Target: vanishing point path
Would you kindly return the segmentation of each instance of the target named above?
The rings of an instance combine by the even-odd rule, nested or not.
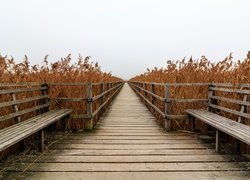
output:
[[[33,163],[28,166],[19,178],[32,179],[85,179],[112,180],[122,179],[126,180],[131,179],[156,180],[169,179],[250,179],[249,166],[239,155],[225,155],[217,154],[211,144],[207,144],[198,140],[194,134],[175,132],[167,133],[161,127],[157,125],[153,116],[141,102],[129,86],[126,83],[108,111],[99,122],[94,131],[88,132],[70,134],[64,137],[51,146],[46,152]],[[21,171],[23,166],[27,167],[28,162],[17,165]]]

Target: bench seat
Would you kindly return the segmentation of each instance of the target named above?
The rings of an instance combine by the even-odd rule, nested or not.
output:
[[[246,125],[240,123],[224,117],[214,113],[210,112],[206,110],[194,109],[190,109],[186,110],[186,113],[202,121],[218,130],[227,134],[249,145],[250,145],[250,126]]]
[[[62,109],[60,110],[52,110],[34,117],[29,119],[0,130],[0,152],[6,149],[12,145],[41,130],[60,119],[68,115],[73,111],[69,109]]]

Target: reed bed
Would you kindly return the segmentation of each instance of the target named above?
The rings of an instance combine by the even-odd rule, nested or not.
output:
[[[250,50],[247,55],[246,59],[235,61],[231,54],[221,61],[217,62],[213,62],[209,60],[204,56],[199,59],[193,59],[192,56],[189,60],[184,59],[175,61],[169,60],[166,67],[162,68],[147,69],[145,73],[141,74],[130,79],[130,81],[139,82],[173,83],[232,83],[236,85],[230,88],[240,88],[238,84],[250,84]],[[171,86],[170,91],[170,96],[174,99],[206,99],[208,95],[208,85],[206,84],[203,86]],[[207,108],[206,104],[197,102],[193,103],[180,103],[172,102],[170,109],[171,114],[176,115],[185,115],[184,110],[191,108]],[[172,121],[172,130],[190,130],[190,124],[188,120],[182,121],[177,119]],[[244,96],[234,93],[229,93],[217,92],[217,95],[235,99],[242,100]],[[206,124],[197,121],[197,126],[202,133],[209,133],[210,130]],[[222,106],[233,109],[240,110],[240,105],[236,105],[231,103],[217,102]],[[155,93],[164,98],[164,86],[155,85]],[[156,117],[158,122],[162,125],[164,124],[164,120],[160,114],[154,111],[153,112]],[[155,100],[155,105],[164,112],[164,103],[158,100]],[[238,117],[224,112],[223,115],[237,121]],[[242,147],[243,152],[250,152],[249,146]],[[250,125],[250,120],[248,119],[243,122],[248,125]],[[235,140],[232,137],[230,140],[233,144],[237,144]],[[148,94],[147,98],[152,101],[152,97]],[[247,113],[250,113],[250,107],[246,108]],[[146,89],[151,90],[150,84]],[[248,102],[250,99],[248,95]],[[248,90],[249,88],[243,88]]]
[[[85,57],[79,56],[75,64],[73,62],[70,54],[66,57],[51,63],[48,60],[48,56],[45,57],[40,65],[32,65],[26,55],[22,62],[18,63],[11,57],[4,56],[0,55],[0,89],[16,88],[32,86],[36,83],[41,84],[45,83],[49,85],[49,96],[52,101],[51,109],[66,108],[73,109],[73,114],[86,114],[86,101],[83,100],[79,102],[63,101],[58,100],[58,98],[86,98],[86,83],[104,82],[117,82],[123,80],[110,74],[112,73],[103,72],[99,64],[91,61],[89,56]],[[86,119],[70,119],[68,128],[75,131],[84,130],[86,126]],[[0,159],[21,149],[17,144],[15,146],[4,152],[0,152]],[[32,97],[42,93],[38,91],[38,92],[17,93],[17,99],[22,99],[26,97]],[[14,118],[0,123],[0,129],[10,126],[15,123]],[[0,116],[8,114],[12,112],[12,107],[6,107],[4,108],[0,108]],[[92,91],[93,96],[101,93],[100,88],[101,85],[98,84],[93,86]],[[19,110],[34,106],[34,104],[39,102],[30,102],[19,105]],[[6,95],[0,95],[0,102],[10,101],[12,96]],[[21,117],[22,121],[30,117],[35,116],[37,112],[30,112],[32,113],[26,114]],[[34,144],[33,142],[34,138],[32,137],[26,140],[23,144]],[[102,102],[99,100],[93,103],[95,109],[100,106]],[[100,112],[94,119],[95,124],[101,116]],[[56,123],[58,124],[53,128],[60,129],[60,123]],[[5,86],[4,83],[11,84],[11,87]],[[108,89],[107,84],[105,84],[103,89]],[[18,85],[26,82],[27,85]],[[108,105],[103,108],[106,109]],[[63,85],[59,83],[64,83]]]

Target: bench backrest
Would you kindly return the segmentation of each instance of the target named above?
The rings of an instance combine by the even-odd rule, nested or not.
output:
[[[230,114],[237,118],[236,120],[241,123],[249,124],[250,122],[246,121],[250,119],[250,88],[248,87],[240,86],[242,87],[238,87],[224,86],[226,85],[221,86],[217,86],[212,84],[209,88],[208,98],[209,98],[208,106],[210,111],[218,113],[223,115],[224,113]]]
[[[14,119],[14,123],[17,123],[34,116],[45,112],[49,110],[49,106],[50,104],[48,94],[48,85],[44,84],[42,84],[42,85],[30,87],[1,87],[0,92],[0,129],[1,129],[12,124]]]

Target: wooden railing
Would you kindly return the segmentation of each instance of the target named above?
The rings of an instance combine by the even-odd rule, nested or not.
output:
[[[144,101],[149,107],[149,108],[153,113],[156,112],[161,115],[164,119],[165,121],[164,126],[166,130],[167,131],[171,131],[171,121],[174,119],[184,120],[188,119],[188,115],[173,114],[171,111],[171,105],[173,102],[178,103],[192,103],[196,102],[201,103],[207,103],[209,99],[196,99],[172,98],[171,95],[171,87],[184,86],[207,86],[210,84],[208,83],[172,83],[174,84],[166,83],[142,82],[129,82],[129,84],[132,88]],[[162,95],[157,94],[156,91],[156,87],[161,87],[161,89],[164,89]],[[164,104],[163,108],[159,107],[159,106],[156,102],[157,100],[162,102]]]
[[[194,103],[203,104],[207,107],[211,106],[208,101],[208,91],[217,90],[223,90],[218,87],[229,87],[231,88],[236,86],[240,88],[250,88],[250,84],[243,84],[221,83],[164,83],[146,82],[142,82],[130,81],[129,84],[132,88],[140,97],[143,101],[154,114],[159,114],[165,121],[164,125],[166,130],[169,131],[171,130],[171,124],[172,120],[188,120],[188,116],[183,112],[183,114],[173,114],[171,106],[172,103],[190,103],[190,104]],[[203,93],[206,98],[199,98],[201,99],[195,98],[175,98],[171,97],[171,89],[178,87],[187,87],[189,86],[205,86],[206,90],[207,91]],[[156,88],[160,88],[161,90],[156,93]],[[160,102],[164,105],[160,106],[161,103],[155,103],[156,101]],[[244,102],[238,102],[244,105],[247,104]],[[218,97],[214,96],[212,97],[215,99]],[[235,90],[230,89],[230,92]],[[239,91],[242,93],[244,90]],[[250,90],[245,90],[248,92]],[[240,109],[244,109],[243,107]],[[216,87],[216,89],[213,88]]]
[[[49,86],[81,86],[85,88],[85,90],[81,93],[86,95],[82,96],[84,97],[77,98],[59,97],[55,98],[55,101],[74,102],[80,102],[84,104],[86,104],[86,110],[81,111],[81,113],[74,113],[72,116],[73,119],[82,119],[87,120],[86,130],[92,130],[95,124],[94,120],[97,116],[101,117],[114,97],[116,96],[122,87],[124,83],[122,82],[99,82],[97,83],[49,83]],[[100,92],[98,93],[95,92]]]
[[[50,91],[48,93],[53,105],[54,103],[53,109],[56,105],[61,108],[65,108],[65,106],[60,104],[66,102],[74,105],[66,107],[74,110],[71,119],[80,119],[86,121],[86,129],[91,130],[94,126],[96,122],[103,114],[112,100],[118,93],[123,86],[124,82],[109,82],[87,83],[77,83],[79,82],[73,83],[44,83],[28,82],[26,83],[0,83],[1,92],[8,91],[8,88],[12,87],[16,87],[25,89],[25,87],[34,87],[33,89],[40,89],[46,87],[46,91]],[[57,91],[69,91],[76,93],[77,93],[77,97],[69,97],[70,93],[65,92],[65,94]],[[19,101],[23,102],[25,100],[20,100],[16,102],[19,103]],[[55,91],[54,94],[50,93],[51,91]],[[81,105],[78,105],[73,103],[77,103]],[[74,91],[77,89],[78,87],[78,91]],[[58,94],[60,95],[55,95],[55,93]],[[13,103],[13,108],[15,105]]]

